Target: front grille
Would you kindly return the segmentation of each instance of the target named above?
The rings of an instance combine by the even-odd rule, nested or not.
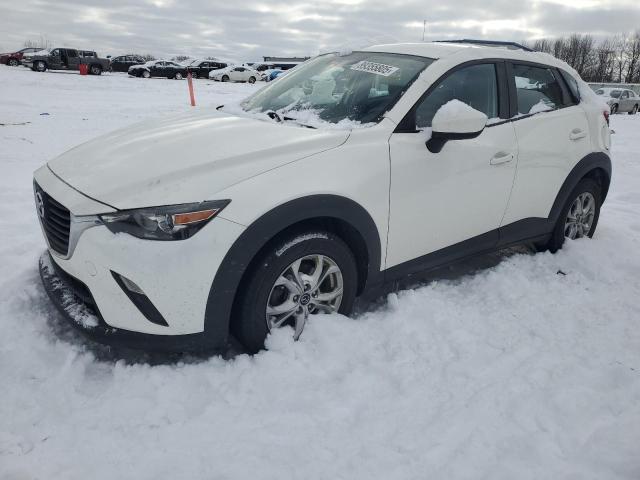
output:
[[[61,254],[66,256],[68,252],[70,229],[70,211],[65,207],[50,196],[35,183],[36,195],[36,205],[41,222],[49,244],[52,249]]]

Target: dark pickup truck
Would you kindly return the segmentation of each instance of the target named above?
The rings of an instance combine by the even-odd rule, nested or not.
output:
[[[76,49],[64,48],[55,48],[47,54],[37,54],[30,56],[24,57],[21,63],[35,71],[43,72],[48,69],[55,70],[79,70],[79,64],[88,64],[88,69],[90,74],[99,75],[104,71],[109,71],[110,67],[110,60],[97,57],[94,52],[80,51]],[[86,53],[91,53],[95,56],[87,56]]]

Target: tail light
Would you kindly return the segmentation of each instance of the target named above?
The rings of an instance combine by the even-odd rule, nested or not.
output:
[[[603,115],[606,121],[607,125],[609,125],[609,122],[610,112],[605,110],[604,112],[603,110]]]

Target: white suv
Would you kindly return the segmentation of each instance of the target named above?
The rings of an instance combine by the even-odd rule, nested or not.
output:
[[[41,258],[41,277],[53,301],[77,327],[98,340],[147,348],[194,349],[224,349],[230,332],[252,352],[260,349],[270,329],[289,325],[298,337],[308,319],[331,311],[349,315],[356,297],[413,274],[479,253],[521,242],[531,242],[555,252],[566,239],[593,235],[610,182],[608,111],[568,65],[548,55],[509,48],[443,43],[379,45],[347,54],[329,54],[316,57],[248,98],[239,106],[151,121],[121,130],[72,149],[36,171],[34,181],[37,210],[50,253]]]

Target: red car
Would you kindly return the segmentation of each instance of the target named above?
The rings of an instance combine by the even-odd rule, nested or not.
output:
[[[23,58],[25,54],[37,52],[43,49],[39,48],[30,48],[24,48],[16,52],[10,53],[4,53],[0,54],[0,63],[11,66],[18,66]]]

